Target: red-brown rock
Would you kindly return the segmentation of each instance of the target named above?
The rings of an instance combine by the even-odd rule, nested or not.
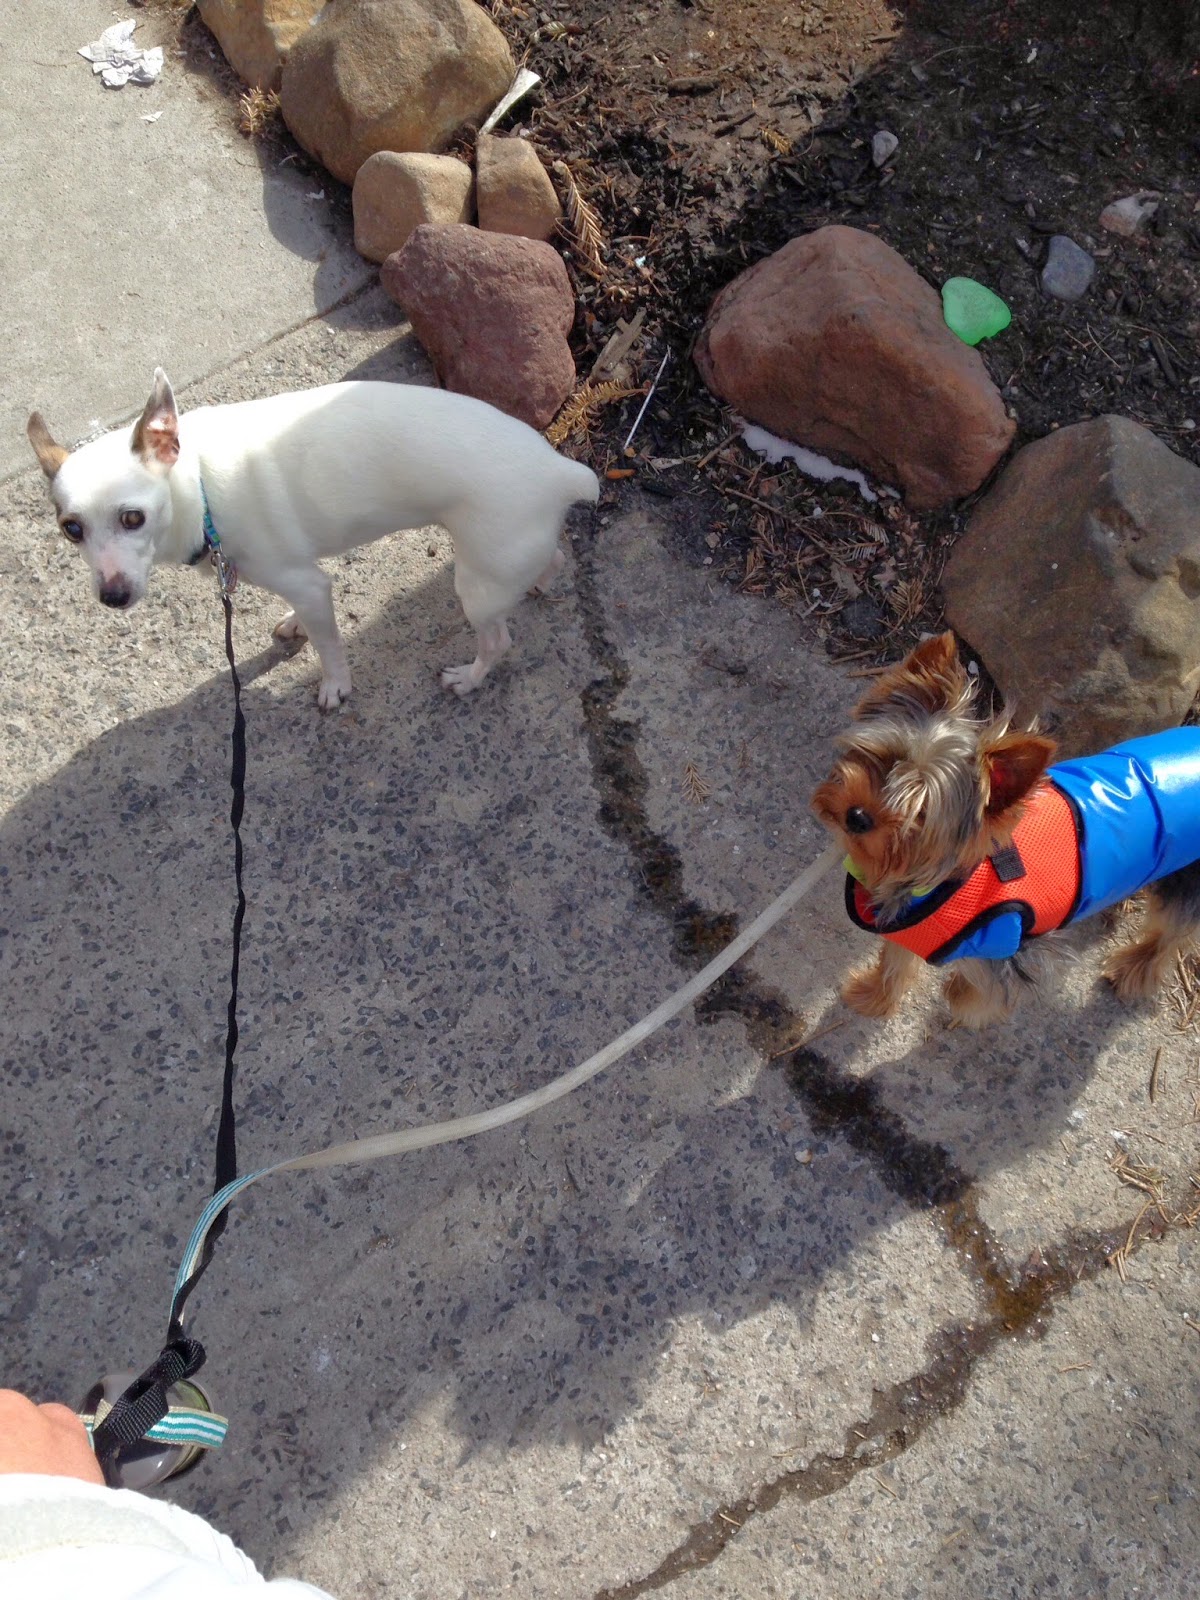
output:
[[[977,489],[1006,451],[1016,428],[979,355],[945,326],[939,295],[892,249],[870,233],[843,226],[828,226],[797,238],[735,279],[716,297],[696,348],[696,363],[709,388],[748,419],[809,448],[857,463],[882,480],[902,487],[909,504],[919,509],[941,506]]]
[[[551,245],[515,236],[485,233],[462,224],[425,224],[416,228],[401,250],[386,258],[381,275],[384,288],[406,314],[446,388],[484,400],[540,429],[547,426],[575,385],[575,367],[566,338],[574,318],[574,297],[563,261]]]
[[[1179,723],[1200,689],[1200,469],[1172,451],[1147,429],[1127,418],[1105,415],[1055,431],[1019,450],[975,510],[945,569],[943,584],[948,620],[980,654],[1005,699],[1022,721],[1036,715],[1067,756],[1092,751]]]

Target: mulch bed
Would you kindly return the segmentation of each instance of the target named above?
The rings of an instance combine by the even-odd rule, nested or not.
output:
[[[939,621],[938,575],[971,503],[931,517],[885,501],[869,507],[852,487],[812,483],[788,463],[772,468],[735,438],[729,417],[698,380],[689,352],[714,293],[740,271],[796,234],[835,221],[875,230],[935,286],[953,274],[979,278],[1013,308],[1013,327],[980,350],[1018,420],[1017,446],[1056,427],[1112,411],[1146,424],[1174,449],[1200,464],[1200,137],[1196,137],[1200,73],[1182,34],[1146,20],[1155,7],[1117,0],[1079,7],[1050,0],[925,0],[900,8],[874,0],[675,0],[640,6],[627,0],[493,0],[490,9],[521,57],[545,78],[540,102],[509,120],[524,124],[549,161],[565,163],[605,235],[601,268],[576,251],[578,370],[585,377],[617,327],[641,310],[645,321],[624,377],[645,389],[667,349],[673,356],[628,453],[622,449],[641,395],[602,406],[568,446],[609,474],[609,496],[620,505],[650,493],[669,514],[683,550],[747,590],[778,595],[842,658],[892,655]],[[1049,233],[1065,232],[1098,257],[1098,275],[1084,300],[1071,306],[1044,296],[1036,278]],[[1098,213],[1113,198],[1148,188],[1165,196],[1145,235],[1129,241],[1100,231]],[[899,153],[881,172],[871,163],[870,136],[882,127],[899,136]]]

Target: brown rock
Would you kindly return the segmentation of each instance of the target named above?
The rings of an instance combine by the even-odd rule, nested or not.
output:
[[[381,150],[364,162],[354,181],[352,197],[355,248],[366,258],[379,263],[401,248],[415,227],[427,222],[470,223],[473,209],[473,176],[469,166],[453,157],[418,152],[400,153]]]
[[[1068,754],[1092,753],[1118,741],[1179,723],[1200,686],[1200,470],[1172,452],[1145,428],[1123,417],[1105,416],[1058,430],[1022,449],[972,515],[967,531],[951,555],[943,580],[948,620],[980,653],[1001,691],[1023,719],[1037,715]]]
[[[293,46],[281,80],[282,115],[296,140],[338,178],[351,184],[364,160],[378,151],[441,151],[464,123],[481,121],[509,87],[515,67],[504,37],[475,0],[328,0],[317,21]]]
[[[748,419],[812,449],[858,463],[883,481],[901,486],[910,505],[919,508],[939,507],[977,488],[1006,450],[1016,428],[978,353],[953,335],[944,323],[939,295],[891,248],[869,233],[843,226],[828,226],[797,238],[735,279],[716,297],[697,345],[695,360],[708,387]]]
[[[416,228],[402,249],[385,261],[381,275],[384,288],[405,312],[446,388],[482,399],[540,429],[546,427],[574,386],[576,369],[566,339],[574,318],[574,297],[564,264],[554,248],[539,241],[479,231],[468,226],[427,224]]]
[[[476,149],[476,176],[479,225],[484,230],[548,241],[564,215],[552,182],[534,148],[525,139],[480,135]]]
[[[227,60],[240,77],[247,83],[265,90],[278,89],[283,64],[294,41],[306,31],[324,0],[196,0],[202,19],[216,37]]]

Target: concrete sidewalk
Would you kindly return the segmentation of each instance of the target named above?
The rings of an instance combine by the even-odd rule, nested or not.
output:
[[[727,1595],[732,1597],[1191,1596],[1200,1570],[1195,1429],[1200,1284],[1193,1231],[1175,1222],[1200,1164],[1195,1040],[1169,1008],[1127,1014],[1096,986],[1096,947],[1013,1028],[978,1037],[948,1031],[932,994],[885,1027],[847,1016],[835,984],[863,948],[828,881],[721,986],[613,1072],[526,1124],[382,1165],[269,1181],[242,1200],[190,1312],[230,1441],[168,1494],[229,1531],[269,1571],[299,1573],[342,1597]],[[239,593],[236,626],[249,729],[240,1135],[244,1168],[327,1142],[493,1106],[556,1076],[654,1006],[824,847],[805,802],[860,686],[804,647],[794,619],[681,559],[658,502],[630,499],[577,521],[557,593],[521,608],[512,656],[469,701],[443,695],[436,674],[468,647],[441,532],[401,536],[331,564],[356,680],[341,714],[318,716],[314,659],[272,643],[273,598]],[[149,365],[177,354],[184,404],[235,399],[346,376],[427,377],[388,303],[372,285],[315,320],[317,267],[251,212],[263,182],[250,171],[220,249],[223,290],[187,275],[195,210],[153,272],[158,345],[142,312],[113,317],[109,355],[95,359],[98,261],[38,233],[38,184],[3,200],[25,272],[56,284],[58,332],[32,317],[14,323],[4,458],[22,467],[0,491],[7,673],[0,827],[5,1252],[0,1261],[7,1383],[75,1401],[102,1371],[142,1365],[157,1351],[182,1242],[206,1196],[222,1054],[233,888],[227,818],[230,695],[211,575],[160,572],[145,605],[120,616],[93,605],[79,558],[56,536],[22,432],[31,389],[64,435],[142,403]],[[210,85],[168,68],[176,167],[197,175],[245,153]],[[93,163],[168,123],[141,125],[132,88],[104,98],[81,61],[71,104],[90,123]],[[1119,1147],[1161,1173],[1169,1196],[1119,1271],[1106,1263],[1149,1196],[1120,1184],[1108,1163]],[[75,238],[99,237],[117,197],[74,171]],[[112,18],[91,5],[52,6],[64,55]],[[339,293],[368,278],[342,234],[328,239]],[[197,352],[191,287],[207,296],[210,346]],[[32,172],[31,130],[14,120],[8,153]],[[27,60],[43,23],[8,5]],[[223,295],[238,326],[211,331]]]
[[[237,132],[237,105],[217,88],[228,76],[215,42],[204,72],[186,68],[174,46],[179,14],[168,9],[116,7],[105,0],[0,0],[5,55],[0,110],[0,238],[3,242],[6,335],[0,391],[0,477],[27,462],[24,423],[30,409],[41,408],[56,435],[67,442],[127,415],[142,402],[155,366],[162,364],[177,385],[187,385],[333,306],[374,278],[374,270],[352,250],[346,191],[333,181],[315,181],[295,162],[279,165]],[[121,17],[137,17],[136,42],[145,47],[165,42],[168,60],[156,85],[105,90],[76,51]]]

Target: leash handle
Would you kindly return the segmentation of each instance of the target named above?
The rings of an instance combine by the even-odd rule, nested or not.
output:
[[[198,1341],[182,1337],[169,1341],[148,1368],[128,1386],[92,1431],[92,1444],[108,1487],[120,1487],[119,1453],[122,1448],[140,1442],[149,1430],[164,1419],[170,1409],[168,1389],[198,1372],[204,1363],[206,1353]]]

